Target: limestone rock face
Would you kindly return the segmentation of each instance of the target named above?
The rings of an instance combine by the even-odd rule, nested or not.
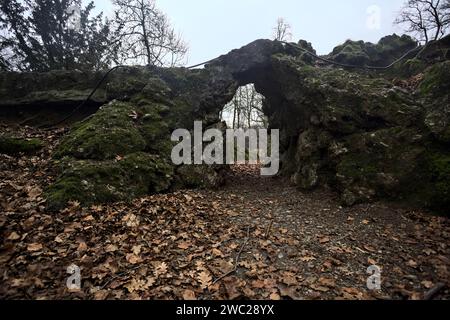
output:
[[[179,128],[192,130],[194,121],[203,121],[204,128],[221,122],[218,116],[225,104],[231,100],[239,86],[254,83],[257,91],[266,97],[264,111],[269,118],[270,127],[281,131],[281,172],[300,188],[311,189],[326,185],[338,191],[344,205],[350,205],[382,198],[404,201],[437,209],[448,208],[450,199],[450,138],[449,117],[450,67],[447,53],[450,45],[447,38],[424,49],[418,57],[410,57],[384,73],[364,70],[346,69],[319,63],[300,50],[276,41],[260,40],[218,58],[201,69],[173,68],[169,69],[141,67],[119,70],[103,83],[95,97],[103,106],[89,118],[74,125],[55,153],[55,166],[60,167],[60,178],[46,191],[50,208],[61,208],[70,200],[77,200],[85,204],[129,199],[152,192],[160,192],[176,188],[210,187],[223,183],[223,166],[174,166],[170,159],[172,131]],[[8,85],[0,91],[0,109],[10,106],[47,105],[56,102],[53,98],[40,99],[48,93],[86,92],[100,76],[92,73],[82,80],[78,72],[58,84],[44,80],[53,77],[48,74],[0,74],[0,80]],[[341,62],[362,65],[386,65],[416,46],[410,38],[393,35],[382,39],[378,44],[350,41],[336,48],[329,57]],[[22,98],[20,77],[45,84],[33,86],[30,81],[29,93]],[[311,44],[301,40],[298,46],[313,52]],[[405,87],[393,83],[410,83],[414,78],[418,85]]]

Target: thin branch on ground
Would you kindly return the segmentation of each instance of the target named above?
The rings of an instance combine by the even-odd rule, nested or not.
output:
[[[247,229],[247,234],[246,238],[241,247],[236,257],[234,267],[232,270],[218,278],[213,282],[213,285],[217,283],[223,279],[229,276],[237,271],[241,255],[244,249],[248,243],[250,239],[250,226],[248,226]]]

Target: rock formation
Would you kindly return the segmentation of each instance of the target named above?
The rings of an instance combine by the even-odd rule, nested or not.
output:
[[[51,209],[61,208],[70,200],[77,200],[85,204],[131,199],[148,193],[166,191],[174,188],[211,186],[223,183],[222,167],[174,167],[169,158],[172,145],[170,141],[171,132],[178,128],[192,129],[195,120],[202,120],[205,128],[220,124],[219,112],[233,97],[239,86],[254,83],[256,88],[266,99],[264,110],[270,121],[270,127],[281,130],[282,174],[301,188],[308,190],[325,185],[339,191],[343,204],[348,205],[385,198],[437,209],[448,208],[450,201],[450,131],[449,121],[450,63],[449,57],[450,38],[448,37],[407,58],[386,71],[371,71],[363,69],[344,69],[318,60],[300,49],[314,50],[310,44],[302,40],[297,47],[267,40],[259,40],[218,58],[201,69],[191,70],[183,68],[127,68],[116,71],[102,85],[91,100],[76,117],[91,116],[75,124],[55,153],[55,166],[59,167],[60,177],[47,191],[48,204]],[[0,115],[44,122],[57,118],[83,101],[101,77],[101,73],[61,72],[42,74],[0,73]],[[377,44],[349,41],[333,50],[326,58],[345,64],[386,66],[416,46],[411,38],[394,36],[385,37]],[[38,115],[52,113],[52,118],[44,120]]]

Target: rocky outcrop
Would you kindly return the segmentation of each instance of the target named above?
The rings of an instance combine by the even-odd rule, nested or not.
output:
[[[282,173],[302,189],[310,189],[327,185],[338,191],[344,204],[349,205],[382,198],[406,201],[438,209],[448,207],[450,198],[449,97],[449,82],[448,39],[444,39],[383,73],[364,70],[345,69],[316,62],[310,55],[299,49],[275,41],[259,40],[219,58],[200,70],[148,68],[122,69],[113,74],[101,87],[96,100],[104,104],[97,113],[75,126],[62,142],[54,157],[62,175],[47,192],[49,207],[61,208],[69,200],[78,200],[85,204],[129,199],[143,194],[187,187],[215,186],[223,182],[222,167],[174,167],[169,158],[171,147],[170,134],[176,128],[192,129],[195,120],[202,120],[205,128],[220,122],[219,112],[231,99],[239,86],[254,82],[257,90],[267,98],[264,109],[272,128],[281,129]],[[411,38],[394,36],[384,38],[376,45],[360,42],[349,42],[336,48],[329,57],[341,62],[362,65],[384,65],[393,61],[415,46]],[[14,86],[0,92],[6,98],[0,108],[13,105],[48,104],[43,99],[32,100],[33,92],[69,92],[75,88],[84,91],[91,83],[75,78],[73,83],[48,84],[30,91],[25,102],[11,97]],[[419,82],[418,88],[394,86],[393,77],[406,82],[411,75]],[[310,51],[314,50],[309,42],[301,41],[299,46]],[[2,74],[2,80],[21,75]],[[33,78],[49,75],[22,75]],[[97,79],[98,75],[91,75],[86,79]]]
[[[407,52],[417,47],[417,43],[407,35],[399,36],[395,34],[389,36],[383,37],[377,44],[369,43],[362,41],[356,41],[348,40],[343,44],[335,48],[329,56],[329,58],[337,62],[346,64],[362,66],[375,66],[380,67],[388,65],[400,57]]]

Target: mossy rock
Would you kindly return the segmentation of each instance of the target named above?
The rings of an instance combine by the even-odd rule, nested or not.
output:
[[[57,150],[55,156],[57,158],[61,158],[65,156],[70,156],[79,159],[84,159],[103,160],[112,159],[119,155],[125,155],[145,150],[147,145],[146,141],[139,130],[131,116],[138,109],[134,106],[128,103],[119,102],[115,101],[103,107],[92,117],[84,122],[77,124],[67,136],[63,140]]]
[[[348,40],[342,46],[338,47],[333,50],[333,59],[338,62],[348,64],[362,66],[367,65],[370,60],[369,56],[364,50],[364,42],[360,41],[356,42]]]
[[[359,66],[364,66],[368,65],[375,66],[386,66],[409,51],[417,46],[416,42],[410,37],[405,35],[401,36],[394,34],[383,38],[376,44],[360,41],[347,40],[344,44],[337,46],[331,53],[331,59],[341,63]]]
[[[380,198],[393,198],[403,195],[402,186],[409,184],[416,171],[420,166],[420,159],[426,152],[423,145],[425,137],[415,130],[401,127],[384,129],[371,133],[356,134],[346,138],[344,144],[346,152],[337,160],[336,173],[336,180],[342,192],[345,204],[350,205]]]
[[[417,58],[412,58],[414,59],[409,59],[400,63],[397,64],[387,71],[386,74],[392,77],[409,78],[425,71],[428,66],[426,62],[422,60]]]
[[[439,214],[450,216],[449,207],[450,209],[450,153],[448,149],[444,149],[440,147],[431,147],[424,155],[420,163],[416,172],[412,177],[408,184],[404,184],[405,199],[412,203],[420,206],[429,208]]]
[[[21,153],[28,154],[33,154],[43,148],[43,144],[41,140],[33,138],[34,139],[29,139],[17,138],[5,136],[0,136],[0,153],[11,155],[16,155]]]
[[[75,161],[65,159],[69,162],[64,164],[62,173],[55,183],[46,190],[47,207],[51,210],[58,210],[64,208],[69,201],[79,201],[83,206],[99,203],[108,203],[118,201],[127,201],[140,196],[165,191],[170,187],[173,176],[173,169],[169,162],[157,156],[144,153],[135,153],[126,156],[120,161],[111,160],[105,161],[79,160]]]
[[[447,149],[447,152],[434,152],[428,155],[427,160],[427,169],[429,170],[431,183],[431,190],[427,205],[432,208],[440,210],[446,210],[445,214],[450,215],[449,209],[450,207],[450,154]]]
[[[446,95],[450,92],[450,61],[446,61],[441,63],[438,63],[432,66],[425,72],[423,81],[420,83],[419,90],[422,95],[431,95],[434,97],[440,97]]]

